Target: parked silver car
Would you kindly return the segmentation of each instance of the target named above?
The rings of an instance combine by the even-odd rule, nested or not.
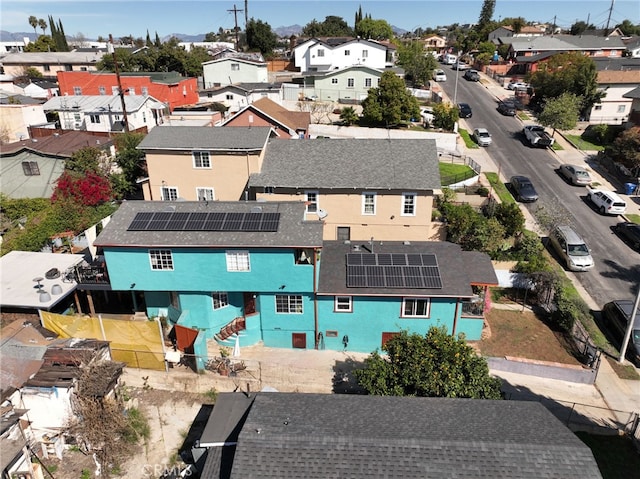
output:
[[[578,186],[584,186],[588,185],[592,183],[592,179],[590,175],[587,170],[581,167],[576,165],[566,164],[562,164],[559,169],[559,173],[568,181],[572,184]]]
[[[490,134],[487,129],[483,128],[476,128],[473,132],[473,137],[478,145],[483,146],[488,146],[492,143],[492,139]]]
[[[555,227],[549,237],[550,243],[561,258],[565,263],[568,269],[572,271],[585,271],[594,267],[594,261],[586,244],[582,238],[569,226],[565,225]]]

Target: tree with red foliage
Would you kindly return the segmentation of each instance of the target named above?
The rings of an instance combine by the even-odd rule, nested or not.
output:
[[[112,200],[112,192],[109,179],[94,172],[88,171],[81,173],[76,173],[66,170],[58,179],[56,188],[52,196],[52,202],[57,202],[66,200],[70,200],[74,203],[86,206],[96,206]]]

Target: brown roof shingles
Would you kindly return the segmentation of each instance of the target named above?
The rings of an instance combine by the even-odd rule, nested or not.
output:
[[[112,141],[107,137],[100,135],[94,135],[86,132],[76,131],[70,131],[66,133],[33,139],[28,139],[3,145],[1,155],[13,155],[23,150],[27,149],[38,153],[66,158],[70,157],[77,151],[85,147],[96,147],[101,149],[105,149],[112,145]]]

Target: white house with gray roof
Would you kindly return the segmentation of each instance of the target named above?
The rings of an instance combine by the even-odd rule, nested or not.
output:
[[[338,70],[356,65],[363,65],[376,69],[382,69],[393,65],[391,48],[381,42],[356,38],[311,38],[295,46],[293,50],[295,67],[302,73],[317,72],[326,72],[334,70]]]
[[[82,130],[100,132],[122,131],[124,119],[122,104],[120,96],[114,95],[80,95],[76,96],[57,96],[48,100],[43,106],[44,112],[56,112],[59,116],[60,127],[64,130]],[[150,96],[144,95],[124,95],[129,131],[144,129],[150,131],[157,125],[163,122],[163,111],[166,107],[163,103]]]
[[[431,217],[433,198],[441,189],[436,140],[350,139],[318,139],[303,141],[269,141],[261,170],[251,175],[248,185],[250,198],[266,201],[305,201],[307,218],[324,220],[324,240],[369,240],[372,236],[377,240],[427,240],[433,236]]]
[[[253,60],[237,57],[228,57],[213,60],[203,63],[203,78],[204,88],[210,88],[239,83],[268,83],[268,71],[266,62]]]

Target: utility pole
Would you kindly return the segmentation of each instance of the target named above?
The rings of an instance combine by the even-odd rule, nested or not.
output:
[[[244,4],[245,22],[245,32],[248,24],[248,0],[245,0]]]
[[[239,12],[243,12],[243,10],[241,9],[237,9],[235,3],[233,9],[226,10],[229,12],[233,12],[234,13],[235,25],[235,32],[236,46],[236,50],[240,49],[239,48],[239,34],[237,17],[237,13]]]
[[[610,22],[611,17],[614,5],[615,0],[612,0],[611,5],[609,11],[608,17],[605,29],[604,35],[607,36],[608,34]]]
[[[626,351],[630,338],[633,328],[640,303],[640,286],[639,284],[637,294],[634,305],[632,309],[630,317],[629,317],[627,326],[624,337],[622,342],[619,360],[620,365],[624,363]]]
[[[124,131],[127,132],[129,131],[129,127],[125,101],[124,92],[122,88],[117,58],[113,44],[113,38],[111,34],[109,34],[109,40],[108,49],[110,49],[113,57],[114,64],[114,68],[116,76],[118,88],[119,95],[121,100],[121,104],[123,115],[123,119]]]

